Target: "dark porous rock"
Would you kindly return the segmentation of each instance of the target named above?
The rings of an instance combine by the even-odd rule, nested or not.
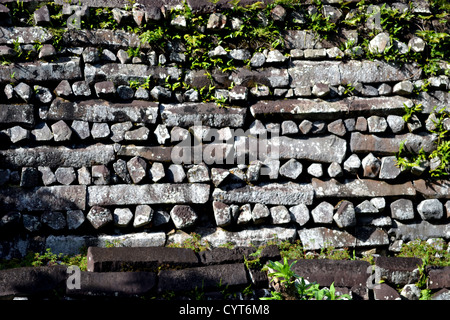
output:
[[[428,280],[427,288],[429,289],[433,289],[448,288],[450,287],[450,266],[445,266],[447,267],[433,268],[428,272],[429,277]]]
[[[81,79],[82,75],[80,67],[80,58],[63,58],[59,61],[51,62],[41,62],[21,64],[14,64],[4,67],[0,71],[0,83],[11,82],[11,74],[14,74],[15,81],[22,81],[36,83],[36,82],[51,81],[59,81],[66,80],[77,81]],[[39,39],[37,40],[41,41],[43,40]]]
[[[157,275],[153,272],[108,272],[102,273],[80,272],[80,288],[72,288],[69,286],[66,287],[66,295],[77,298],[102,297],[110,297],[133,298],[147,294],[153,290],[157,282]]]
[[[53,292],[56,288],[56,290],[64,288],[66,284],[67,274],[67,266],[46,266],[42,267],[33,267],[17,268],[2,270],[0,272],[0,297],[11,297],[15,296],[39,294]]]
[[[247,276],[244,264],[241,263],[237,264],[230,264],[216,265],[178,270],[164,270],[159,273],[158,292],[174,291],[175,292],[185,291],[189,292],[197,288],[202,288],[206,291],[217,290],[217,279],[221,279],[221,285],[231,289],[237,287],[244,287],[248,286]]]
[[[69,230],[75,230],[79,228],[84,222],[86,218],[82,210],[70,210],[68,211],[67,212],[67,226]]]
[[[48,166],[53,168],[62,166],[67,167],[74,167],[91,166],[92,163],[107,164],[114,160],[114,148],[110,145],[102,145],[96,144],[83,148],[72,148],[64,147],[44,146],[20,148],[4,150],[0,150],[0,164],[9,168]]]
[[[314,194],[312,186],[308,184],[294,183],[289,182],[287,183],[275,183],[263,184],[252,186],[248,185],[243,187],[229,190],[224,190],[217,188],[214,190],[212,195],[214,200],[226,203],[261,203],[271,205],[295,205],[303,203],[311,206]]]
[[[199,265],[199,258],[193,250],[182,248],[156,247],[123,247],[111,248],[89,247],[87,255],[88,261],[87,270],[91,272],[117,272],[123,270],[124,266],[136,271],[143,270],[156,270],[160,267],[193,267]]]
[[[70,140],[72,135],[72,131],[70,127],[62,120],[60,120],[52,125],[51,128],[53,133],[53,137],[55,141],[66,141]]]
[[[332,179],[326,181],[322,181],[316,178],[312,178],[312,186],[315,192],[315,196],[318,198],[329,197],[373,197],[396,196],[416,196],[416,191],[411,182],[407,182],[398,184],[389,184],[383,181],[379,181],[370,179],[347,179],[342,182]]]
[[[109,209],[98,206],[93,206],[86,217],[95,229],[98,229],[108,224],[113,221],[113,217],[111,212]]]
[[[377,284],[373,289],[374,295],[374,299],[377,300],[401,300],[401,297],[398,291],[392,287],[385,283],[380,283],[382,284]]]

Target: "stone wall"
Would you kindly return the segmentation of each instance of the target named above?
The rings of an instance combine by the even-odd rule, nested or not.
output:
[[[445,159],[429,158],[409,170],[396,166],[400,145],[410,152],[431,154],[447,136],[436,137],[438,110],[450,106],[448,61],[442,60],[430,67],[436,45],[415,35],[419,27],[438,32],[448,31],[448,17],[438,17],[439,10],[425,1],[385,2],[391,8],[413,15],[411,28],[391,38],[368,16],[352,24],[351,17],[375,9],[370,0],[363,6],[353,0],[344,6],[331,0],[318,3],[263,5],[248,0],[240,3],[193,1],[138,1],[131,7],[127,1],[102,1],[80,0],[76,6],[64,2],[28,1],[0,1],[1,30],[0,45],[0,134],[0,257],[9,259],[49,248],[55,253],[77,254],[82,247],[113,245],[135,247],[163,246],[184,241],[194,231],[214,247],[230,243],[238,246],[261,245],[273,240],[300,240],[307,251],[328,247],[397,252],[403,243],[416,239],[450,238],[450,186],[446,175],[436,178],[433,173]],[[405,109],[421,105],[422,109],[405,122]],[[448,117],[439,124],[448,129]]]

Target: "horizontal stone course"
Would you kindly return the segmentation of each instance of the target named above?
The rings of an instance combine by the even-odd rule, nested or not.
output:
[[[20,124],[33,125],[35,120],[34,113],[34,106],[27,104],[18,104],[14,105],[0,104],[0,123],[16,124],[14,123]]]
[[[74,210],[79,209],[84,210],[86,207],[86,186],[73,186],[58,186],[29,188],[16,188],[14,187],[0,188],[0,207],[4,209],[24,211],[65,210]]]
[[[66,266],[54,266],[48,267],[44,267],[35,267],[17,268],[4,270],[0,270],[0,297],[8,297],[17,295],[21,296],[26,295],[32,295],[47,294],[56,289],[64,288],[66,279]]]
[[[237,203],[241,204],[248,203],[259,203],[275,205],[293,205],[304,204],[308,205],[312,204],[314,195],[313,188],[310,184],[288,182],[286,183],[275,183],[263,184],[252,186],[248,185],[243,187],[229,190],[223,190],[219,188],[215,188],[212,195],[213,199],[217,201],[221,201],[225,203]]]
[[[400,184],[390,184],[383,181],[379,181],[370,179],[345,179],[343,183],[340,182],[335,179],[332,179],[325,181],[320,180],[316,178],[312,178],[312,184],[316,198],[331,197],[349,198],[358,197],[377,197],[400,196],[416,196],[416,190],[411,182],[407,182]]]
[[[79,168],[84,166],[88,167],[95,164],[107,164],[114,160],[114,149],[112,145],[96,144],[85,147],[78,147],[48,146],[24,147],[4,150],[0,150],[0,165],[5,166],[10,168],[29,167],[47,166],[52,168],[63,167],[72,167]]]
[[[255,103],[250,106],[251,114],[256,118],[277,116],[286,119],[337,119],[343,117],[360,116],[394,114],[403,114],[404,110],[403,104],[411,100],[398,96],[382,97],[371,98],[351,97],[338,100],[307,99],[279,100],[262,100]]]
[[[206,184],[199,184],[195,183],[189,184],[179,184],[162,183],[158,184],[136,185],[129,185],[93,186],[89,186],[87,190],[88,202],[89,206],[133,205],[142,204],[172,204],[195,203],[199,204],[206,203],[209,199],[209,192],[210,186]]]
[[[73,81],[82,79],[82,72],[80,66],[80,58],[73,57],[69,58],[61,58],[60,60],[53,62],[39,62],[15,63],[5,66],[0,66],[0,83],[21,82],[19,81],[38,83],[48,81],[54,81],[71,80]]]
[[[323,61],[293,60],[288,70],[292,80],[290,84],[291,88],[306,86],[312,86],[318,83],[325,83],[332,86],[361,83],[365,84],[420,79],[422,70],[407,64],[402,67],[397,66],[381,61],[372,61],[364,60],[360,61],[352,60],[348,62],[334,61]]]
[[[107,248],[89,247],[87,255],[87,271],[92,272],[102,272],[152,270],[156,271],[160,268],[192,267],[199,265],[199,257],[191,249],[155,247],[135,247],[129,248],[125,247],[111,248]]]
[[[91,122],[124,122],[128,121],[144,123],[155,123],[158,117],[158,107],[157,103],[148,102],[137,100],[127,103],[115,103],[104,100],[92,100],[73,102],[68,101],[57,97],[52,103],[47,114],[47,120],[79,120]]]
[[[367,272],[370,265],[367,261],[362,261],[337,260],[337,261],[325,259],[316,260],[300,259],[293,265],[293,271],[300,276],[309,281],[318,283],[322,286],[330,286],[333,282],[336,287],[366,287],[369,274]]]

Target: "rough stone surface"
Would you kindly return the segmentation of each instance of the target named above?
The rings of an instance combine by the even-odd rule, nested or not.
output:
[[[170,212],[170,215],[173,222],[176,228],[180,229],[187,228],[193,226],[196,222],[198,218],[197,214],[190,206],[186,205],[175,205]]]
[[[304,204],[308,205],[312,204],[313,196],[313,188],[307,184],[300,184],[288,182],[283,184],[274,183],[251,186],[247,186],[230,190],[228,191],[217,188],[214,190],[212,195],[215,200],[227,203],[259,203],[277,205],[296,205],[304,203]]]
[[[86,218],[92,225],[95,229],[98,229],[104,226],[113,221],[113,215],[112,215],[110,210],[109,209],[98,206],[92,206]]]
[[[203,184],[175,184],[159,183],[161,184],[125,185],[93,186],[88,186],[88,202],[89,206],[131,205],[136,204],[160,204],[169,203],[173,204],[180,203],[206,203],[209,199],[209,185]]]

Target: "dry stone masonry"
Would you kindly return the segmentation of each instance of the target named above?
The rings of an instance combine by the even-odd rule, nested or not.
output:
[[[350,1],[344,5],[334,1],[295,1],[291,3],[206,1],[122,1],[81,0],[74,4],[38,0],[22,2],[1,0],[0,11],[0,259],[22,258],[29,251],[44,251],[47,247],[56,253],[75,254],[83,247],[105,247],[109,242],[128,247],[159,247],[182,242],[194,231],[214,247],[229,244],[240,246],[261,245],[273,240],[300,240],[305,250],[318,250],[328,247],[396,253],[402,244],[415,239],[450,238],[450,185],[446,174],[437,178],[430,173],[445,160],[428,157],[410,169],[397,163],[401,149],[417,154],[432,154],[449,135],[436,133],[450,128],[448,117],[440,123],[439,117],[450,110],[449,63],[445,55],[433,57],[436,44],[407,26],[395,35],[388,25],[378,25],[370,13],[377,8],[427,17],[421,28],[443,33],[449,32],[449,17],[437,18],[438,8],[426,1]],[[159,275],[159,285],[180,287],[184,276],[168,272]],[[311,23],[312,16],[321,17],[331,29]],[[241,265],[228,272],[246,275]],[[418,108],[409,119],[404,117],[406,111]],[[431,57],[435,64],[423,64]],[[223,273],[219,266],[211,273]]]

